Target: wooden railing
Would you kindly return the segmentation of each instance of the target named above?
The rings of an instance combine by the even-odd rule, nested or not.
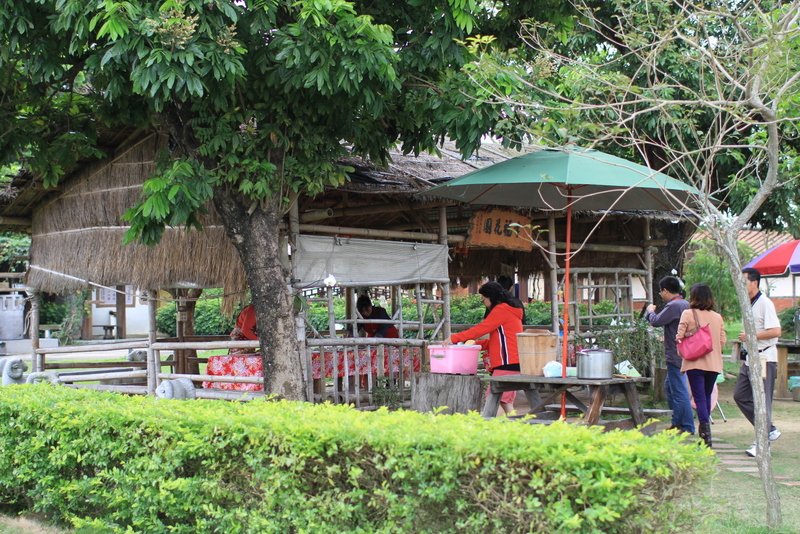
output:
[[[303,372],[307,385],[307,398],[316,402],[348,403],[364,409],[381,405],[406,406],[410,403],[412,376],[426,365],[424,358],[427,341],[414,339],[336,338],[332,339],[310,339],[306,341],[305,357],[302,362]],[[33,371],[57,374],[59,380],[73,387],[80,387],[131,394],[153,394],[161,381],[186,377],[196,384],[203,382],[243,384],[262,384],[263,378],[255,376],[230,376],[165,372],[161,370],[166,366],[175,369],[174,351],[200,351],[216,349],[258,349],[259,341],[236,341],[226,340],[200,341],[196,337],[188,341],[161,340],[151,344],[144,340],[37,349]],[[246,400],[265,396],[263,392],[221,390],[198,387],[195,391],[197,398]],[[127,361],[126,356],[118,353],[122,350],[142,349],[147,351],[146,361]],[[47,360],[51,355],[74,356],[70,362]],[[79,354],[94,353],[95,357],[81,360]],[[206,362],[208,358],[196,358],[196,362]],[[95,361],[107,355],[109,361]]]
[[[354,338],[324,338],[306,340],[306,381],[309,388],[307,397],[317,402],[329,401],[335,403],[353,404],[358,408],[369,408],[383,405],[397,407],[410,405],[411,396],[411,384],[414,374],[420,371],[428,363],[424,361],[426,341],[414,339]]]

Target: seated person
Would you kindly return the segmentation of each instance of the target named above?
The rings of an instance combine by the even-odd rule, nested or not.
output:
[[[244,307],[239,314],[234,327],[230,334],[231,341],[250,340],[258,340],[258,336],[256,324],[256,315],[254,306],[251,304]],[[239,349],[229,349],[228,353],[232,355],[235,354],[248,354],[259,351],[259,349],[249,349],[241,348]]]
[[[395,326],[389,323],[377,324],[370,324],[358,322],[354,330],[356,332],[361,329],[364,330],[366,337],[395,338],[399,338],[399,332]],[[366,295],[363,295],[358,298],[356,307],[361,316],[365,319],[370,319],[391,320],[391,318],[385,309],[378,306],[373,306],[370,297]]]

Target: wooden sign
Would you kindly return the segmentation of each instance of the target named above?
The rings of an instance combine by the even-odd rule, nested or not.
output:
[[[492,210],[476,212],[472,217],[468,236],[466,242],[467,246],[476,247],[500,248],[510,250],[531,251],[533,246],[530,236],[530,229],[509,226],[515,223],[524,227],[530,225],[530,219],[513,211],[498,209],[490,209]]]

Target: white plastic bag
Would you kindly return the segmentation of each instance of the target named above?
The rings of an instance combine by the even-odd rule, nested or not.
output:
[[[625,360],[615,365],[616,372],[626,376],[633,377],[640,377],[641,375],[629,361]]]
[[[562,377],[562,366],[560,362],[554,361],[550,361],[545,364],[543,368],[543,373],[545,377]]]

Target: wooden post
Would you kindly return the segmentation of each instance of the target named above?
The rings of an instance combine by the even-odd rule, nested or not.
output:
[[[443,339],[449,340],[451,333],[451,321],[450,306],[451,302],[450,287],[450,282],[442,283],[442,295],[443,305],[442,307],[443,321],[442,331]],[[448,247],[448,242],[447,213],[446,206],[441,206],[439,214],[439,243]]]
[[[453,414],[451,413],[466,413],[470,411],[478,411],[480,407],[482,388],[480,379],[474,375],[457,375],[426,373],[420,373],[412,377],[411,406],[412,410],[423,412],[430,412],[437,408],[448,407],[440,413]]]
[[[158,384],[157,376],[160,371],[160,358],[157,351],[153,348],[153,344],[157,342],[156,335],[156,317],[158,292],[154,288],[147,291],[148,316],[149,320],[148,337],[148,346],[147,350],[148,354],[147,363],[147,394],[154,395]]]
[[[647,272],[646,279],[646,295],[649,303],[654,303],[653,288],[653,262],[652,247],[648,246],[645,246],[644,256],[645,258],[645,267]],[[645,218],[644,221],[643,230],[644,234],[643,239],[645,243],[649,242],[651,238],[651,227],[649,218]]]
[[[94,296],[94,289],[90,287],[88,288],[89,294],[88,303],[87,301],[84,305],[88,304],[88,312],[83,315],[80,338],[86,340],[93,340],[93,308],[92,304],[94,301],[93,294]]]
[[[519,293],[519,298],[523,305],[527,305],[529,298],[529,277],[525,275],[518,275]]]
[[[559,332],[559,313],[558,306],[559,302],[558,293],[558,275],[557,271],[558,267],[556,252],[556,237],[555,233],[556,229],[555,218],[555,214],[548,214],[548,246],[550,266],[551,307],[552,325],[553,332]]]
[[[311,365],[311,352],[306,350],[306,314],[305,307],[296,314],[295,321],[295,325],[300,362],[305,382],[306,396],[306,400],[310,402],[314,402],[314,390]],[[289,245],[291,249],[290,263],[291,267],[291,279],[295,278],[295,269],[298,258],[298,250],[297,243],[299,239],[299,198],[295,197],[290,207],[289,216]],[[294,287],[293,280],[290,280],[289,287],[293,297],[299,293]],[[324,380],[324,370],[323,372],[323,382]]]
[[[39,336],[40,314],[40,292],[37,290],[33,290],[31,296],[31,311],[30,332],[32,356],[31,365],[32,372],[37,372],[41,371],[41,363],[36,351],[40,345]]]
[[[116,314],[116,339],[126,339],[126,286],[122,285],[119,285],[115,287],[117,291],[116,296],[116,306],[115,310]]]
[[[654,303],[653,286],[653,272],[652,249],[650,246],[645,246],[644,256],[645,260],[646,276],[646,294],[648,303]],[[656,356],[654,348],[652,344],[648,344],[650,355],[650,376],[655,377],[656,373]],[[650,218],[645,218],[643,228],[643,239],[645,243],[649,242],[651,238]]]

